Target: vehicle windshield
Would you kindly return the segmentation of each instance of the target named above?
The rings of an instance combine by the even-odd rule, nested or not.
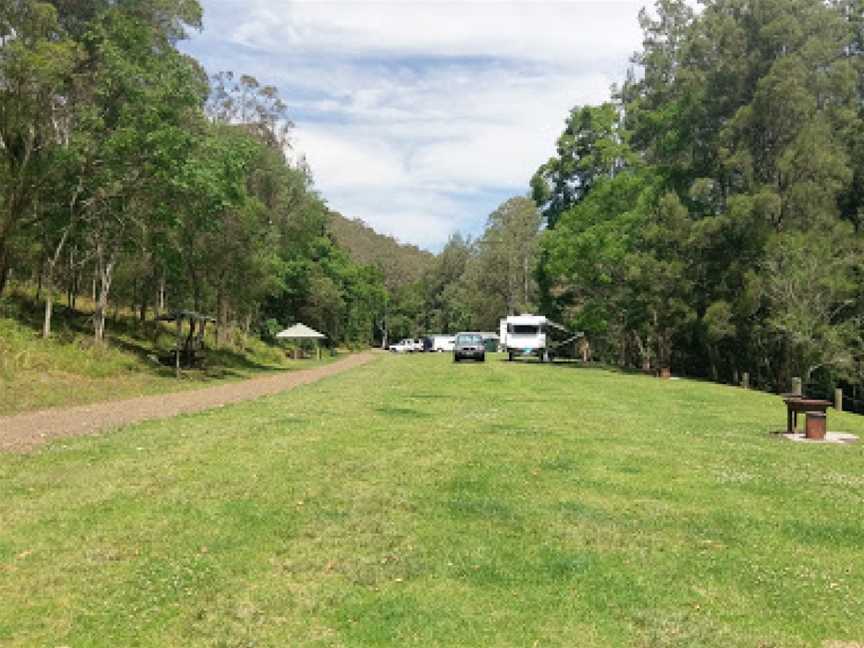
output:
[[[512,324],[508,326],[508,332],[513,334],[528,335],[535,335],[539,333],[539,327],[535,325],[524,325]]]
[[[478,344],[482,343],[482,336],[478,335],[458,335],[456,341],[457,344]]]

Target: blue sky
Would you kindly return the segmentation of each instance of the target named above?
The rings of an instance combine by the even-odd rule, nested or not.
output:
[[[204,0],[205,28],[181,46],[201,61],[210,73],[227,70],[254,75],[259,81],[277,86],[296,124],[293,134],[294,153],[305,155],[315,178],[316,187],[331,207],[351,218],[361,218],[379,231],[436,252],[454,231],[475,235],[482,231],[487,215],[508,197],[527,193],[530,175],[551,155],[569,109],[575,105],[604,101],[612,84],[623,80],[630,54],[641,45],[637,14],[645,1],[620,0],[425,2],[406,0],[377,2],[312,0]]]

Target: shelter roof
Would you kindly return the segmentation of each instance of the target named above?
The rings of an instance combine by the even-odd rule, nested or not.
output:
[[[301,323],[298,323],[276,334],[276,338],[283,339],[323,339],[327,336]]]

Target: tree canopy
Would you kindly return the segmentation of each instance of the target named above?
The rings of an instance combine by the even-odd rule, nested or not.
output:
[[[682,0],[661,0],[640,16],[645,40],[627,80],[603,105],[572,110],[553,158],[539,169],[532,183],[534,198],[550,226],[541,239],[544,303],[593,335],[595,345],[611,360],[647,367],[661,366],[729,381],[746,370],[762,385],[783,388],[792,374],[814,380],[817,369],[825,380],[860,380],[860,292],[862,191],[862,5],[858,2],[806,0],[708,0],[698,13]]]

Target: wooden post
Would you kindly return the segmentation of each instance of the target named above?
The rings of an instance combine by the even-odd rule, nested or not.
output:
[[[835,388],[834,395],[834,402],[835,400],[834,406],[837,411],[842,412],[843,410],[843,392],[841,388]]]
[[[742,375],[741,387],[745,389],[749,389],[749,372],[743,372]]]
[[[799,396],[802,395],[802,381],[800,377],[792,377],[792,393]]]

